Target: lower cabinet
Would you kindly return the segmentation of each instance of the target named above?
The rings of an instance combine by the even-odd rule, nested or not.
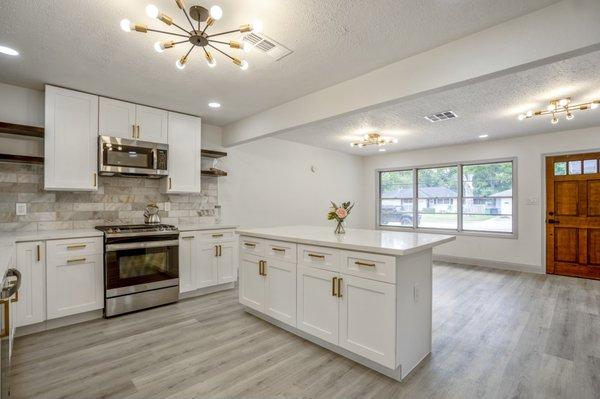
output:
[[[17,312],[16,327],[20,327],[41,322],[46,319],[46,273],[45,250],[45,242],[41,241],[27,242],[17,243],[16,248],[16,267],[21,273],[21,287],[19,291],[19,300],[16,302]]]
[[[265,312],[265,299],[266,295],[265,288],[265,276],[262,275],[262,259],[251,255],[245,255],[240,262],[240,278],[239,297],[240,303],[258,311]]]
[[[104,308],[104,300],[103,267],[102,238],[94,238],[67,240],[55,240],[46,242],[47,258],[47,318],[52,319]]]
[[[237,240],[204,240],[205,232],[193,231],[189,231],[180,233],[179,246],[179,260],[180,292],[188,292],[201,288],[237,281]]]

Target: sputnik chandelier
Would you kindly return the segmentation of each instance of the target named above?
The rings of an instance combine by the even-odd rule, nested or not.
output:
[[[123,19],[120,23],[121,29],[127,32],[135,31],[140,33],[155,32],[174,36],[182,39],[159,41],[154,44],[154,49],[160,53],[177,45],[187,43],[191,44],[188,51],[176,60],[176,68],[184,69],[194,48],[198,47],[202,48],[208,67],[216,67],[216,61],[210,49],[212,49],[228,58],[242,70],[248,69],[249,65],[247,61],[232,56],[220,49],[215,45],[225,45],[232,49],[236,49],[249,52],[253,46],[249,43],[231,40],[227,42],[213,39],[216,37],[228,34],[254,32],[259,34],[262,30],[262,23],[257,20],[250,24],[243,25],[236,29],[212,34],[208,34],[207,30],[224,15],[221,7],[214,5],[209,10],[201,6],[191,6],[188,13],[185,7],[184,0],[175,0],[177,5],[183,12],[192,29],[186,29],[174,22],[173,18],[159,11],[157,7],[151,4],[146,7],[146,14],[150,17],[159,20],[168,26],[173,26],[183,33],[172,32],[148,28],[147,25],[131,23],[128,19]],[[196,21],[196,26],[192,21]]]
[[[397,138],[383,137],[378,133],[370,133],[365,135],[361,141],[349,143],[351,147],[360,147],[360,148],[372,145],[382,146],[388,144],[395,143],[399,142]]]
[[[525,113],[518,116],[518,120],[530,119],[534,117],[548,115],[552,115],[551,123],[556,124],[559,122],[558,115],[562,113],[566,114],[566,120],[572,120],[574,116],[573,112],[594,109],[598,108],[600,105],[600,100],[595,100],[587,102],[575,104],[572,103],[571,98],[562,98],[550,101],[550,103],[546,109],[534,111],[530,110]]]

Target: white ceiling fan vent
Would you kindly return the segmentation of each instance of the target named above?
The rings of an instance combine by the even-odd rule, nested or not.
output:
[[[273,58],[277,61],[287,56],[293,52],[293,51],[283,45],[272,39],[262,34],[250,33],[245,36],[243,40],[251,43],[253,47],[265,53]]]
[[[452,111],[443,111],[445,112],[441,112],[423,117],[431,122],[436,122],[457,118],[457,114]]]

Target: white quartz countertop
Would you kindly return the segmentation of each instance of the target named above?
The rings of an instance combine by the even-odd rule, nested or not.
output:
[[[179,231],[189,231],[212,230],[234,229],[238,226],[234,225],[222,224],[195,224],[187,225],[183,224],[178,226]]]
[[[0,233],[0,243],[11,243],[31,241],[37,241],[59,239],[90,237],[103,236],[103,232],[95,229],[76,229],[72,230],[59,230],[37,231],[4,232]]]
[[[306,226],[284,226],[282,227],[247,229],[241,228],[236,230],[240,235],[261,238],[292,242],[310,245],[315,245],[390,255],[406,255],[416,253],[455,240],[455,236],[447,235],[361,229],[346,229],[346,234],[338,236],[334,232],[334,226],[328,227]]]

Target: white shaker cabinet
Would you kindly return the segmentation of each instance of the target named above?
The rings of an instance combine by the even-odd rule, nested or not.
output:
[[[219,283],[218,272],[219,255],[218,248],[218,244],[206,243],[200,242],[198,246],[198,253],[197,264],[195,269],[196,273],[196,281],[195,288],[200,288],[212,286]]]
[[[102,97],[100,97],[99,104],[99,125],[98,134],[104,136],[109,136],[160,143],[167,143],[167,136],[168,128],[167,124],[168,116],[168,112],[160,109],[139,105],[133,103]]]
[[[269,259],[265,261],[264,274],[266,274],[265,285],[265,308],[268,315],[287,324],[296,326],[296,267],[295,263],[278,260]]]
[[[197,259],[197,250],[196,235],[192,232],[182,232],[179,237],[179,281],[180,293],[191,291],[196,289],[195,276],[195,259]]]
[[[169,147],[168,160],[168,168],[169,174],[165,181],[164,191],[167,193],[201,193],[201,118],[172,112],[168,112],[168,143]]]
[[[46,241],[47,259],[47,318],[52,319],[104,308],[104,299],[102,237],[97,237],[75,239]]]
[[[266,278],[262,273],[262,264],[263,260],[256,256],[250,255],[244,255],[240,262],[240,268],[239,270],[240,276],[239,299],[240,303],[258,311],[264,312],[265,308],[265,282]]]
[[[44,178],[44,190],[93,191],[97,191],[98,101],[97,96],[47,85],[45,91]]]
[[[19,299],[16,304],[17,310],[17,315],[16,326],[19,327],[41,322],[46,319],[46,275],[45,252],[45,243],[42,241],[28,242],[17,243],[16,248],[16,268],[20,271],[22,278],[21,287],[19,291]]]

